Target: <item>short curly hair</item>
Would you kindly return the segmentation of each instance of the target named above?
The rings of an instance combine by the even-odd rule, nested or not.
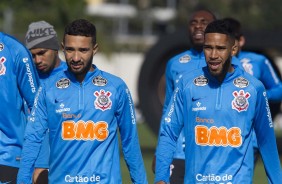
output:
[[[81,19],[77,19],[68,24],[65,28],[64,36],[65,35],[83,36],[90,37],[92,37],[92,42],[95,46],[96,42],[96,29],[95,25],[88,21],[89,20]]]

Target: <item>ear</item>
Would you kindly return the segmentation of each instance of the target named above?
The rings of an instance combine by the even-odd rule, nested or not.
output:
[[[238,44],[234,44],[232,47],[231,51],[231,55],[234,56],[238,53],[238,49],[239,49],[237,45]]]
[[[61,44],[62,51],[64,51],[64,43],[62,41]]]
[[[96,43],[93,48],[93,55],[95,55],[98,51],[98,44]]]
[[[244,36],[240,36],[239,43],[240,48],[242,48],[245,44],[245,37]]]

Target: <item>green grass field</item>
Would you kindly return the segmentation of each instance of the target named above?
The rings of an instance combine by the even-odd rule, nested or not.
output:
[[[149,184],[153,184],[154,179],[154,175],[152,172],[151,167],[151,163],[154,153],[156,145],[157,139],[157,137],[153,134],[145,123],[140,123],[142,124],[138,124],[138,126],[139,138],[143,156],[144,161],[147,173],[148,180]],[[265,172],[261,160],[259,160],[256,167],[254,177],[254,184],[266,184],[267,182]],[[129,173],[126,166],[124,161],[122,157],[121,160],[121,166],[122,170],[123,184],[128,184],[132,183],[129,176]]]

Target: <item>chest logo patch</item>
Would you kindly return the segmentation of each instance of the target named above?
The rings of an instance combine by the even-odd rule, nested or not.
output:
[[[194,84],[197,86],[204,86],[208,84],[208,78],[206,78],[206,77],[202,75],[203,76],[200,76],[194,79]]]
[[[4,50],[4,44],[2,43],[0,43],[0,51]]]
[[[69,87],[70,83],[70,80],[66,78],[64,78],[60,79],[60,80],[56,82],[56,87],[60,89],[64,89],[68,87]]]
[[[242,77],[238,77],[240,78],[236,78],[233,82],[233,83],[236,87],[243,88],[247,87],[249,85],[249,81],[246,79]]]
[[[112,93],[108,91],[106,92],[103,90],[99,90],[101,91],[96,91],[94,92],[94,96],[96,96],[96,98],[94,102],[94,105],[96,109],[99,109],[103,111],[110,109],[111,109],[112,103],[111,98],[110,100],[110,95],[111,97]]]
[[[188,63],[191,59],[191,57],[190,56],[186,54],[187,55],[185,55],[180,58],[179,57],[179,62],[182,63]]]
[[[1,57],[0,60],[0,75],[5,75],[6,69],[5,65],[4,64],[5,60],[6,62],[6,58],[5,57]]]
[[[238,93],[238,91],[234,91],[233,94],[234,98],[235,97],[232,102],[232,109],[234,109],[238,111],[239,112],[243,111],[247,111],[247,110],[249,106],[248,98],[251,96],[250,93],[246,92],[245,94],[244,90],[240,90]]]
[[[92,81],[94,85],[99,86],[105,86],[107,83],[107,79],[100,77],[102,76],[99,76],[95,77]]]

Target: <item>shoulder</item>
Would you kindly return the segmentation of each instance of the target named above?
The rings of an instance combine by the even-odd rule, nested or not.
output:
[[[265,62],[265,60],[267,60],[266,56],[263,55],[255,52],[245,51],[241,51],[240,56],[239,54],[241,62],[242,60],[246,60],[246,59],[251,61],[258,62]]]
[[[190,61],[193,56],[192,57],[192,52],[189,50],[182,52],[172,57],[168,62],[168,64],[179,63],[186,63]]]
[[[252,75],[251,75],[248,73],[244,71],[242,71],[242,75],[239,77],[242,77],[247,80],[249,86],[254,88],[256,91],[260,90],[264,90],[264,86],[262,82],[258,79]]]
[[[190,86],[188,85],[196,83],[197,85],[201,85],[201,83],[206,83],[208,80],[207,76],[206,78],[203,70],[203,68],[198,68],[200,69],[196,69],[192,71],[186,72],[179,76],[181,78],[182,82],[182,86],[185,87]]]
[[[100,69],[98,76],[99,77],[104,78],[102,79],[106,80],[107,85],[111,86],[115,88],[118,88],[126,86],[126,82],[125,84],[124,80],[117,76],[108,72],[101,70]]]
[[[19,40],[12,36],[4,33],[0,33],[1,37],[0,38],[1,38],[0,42],[1,46],[1,49],[7,49],[13,52],[14,53],[20,52],[29,53],[29,51],[27,49]]]

